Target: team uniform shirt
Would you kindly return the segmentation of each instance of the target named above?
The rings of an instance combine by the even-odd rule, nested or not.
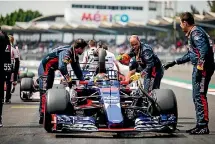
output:
[[[71,60],[71,56],[72,56],[70,51],[71,47],[63,46],[61,47],[57,47],[59,48],[54,49],[47,56],[43,58],[42,62],[45,72],[45,74],[48,74],[49,69],[52,68],[53,70],[57,70],[59,69],[63,75],[67,75],[68,73],[67,68],[67,64],[69,64]]]
[[[106,69],[111,70],[117,70],[116,64],[115,63],[116,59],[114,54],[106,50],[106,54],[107,54],[105,58],[107,60],[106,63]]]
[[[83,59],[83,63],[86,62],[87,62],[92,58],[94,58],[94,51],[98,48],[94,47],[91,47],[91,48],[85,51],[84,54]]]
[[[94,47],[91,47],[91,48],[85,51],[84,54],[82,64],[83,62],[82,66],[84,69],[84,66],[87,70],[89,68],[92,69],[96,69],[97,65],[94,60],[95,60],[94,51],[98,48]],[[86,64],[87,63],[89,64]]]
[[[15,48],[19,57],[19,61],[21,57],[20,54],[18,46],[15,46]]]
[[[11,73],[12,69],[11,56],[11,45],[7,45],[5,50],[4,57],[5,55],[4,64],[4,71],[7,73]]]
[[[180,64],[191,61],[191,62],[194,66],[198,65],[202,65],[205,69],[210,69],[214,64],[214,54],[212,46],[213,45],[212,41],[210,37],[201,27],[196,26],[195,25],[187,35],[188,39],[188,44],[189,48],[188,51],[183,57],[176,60],[177,64]]]
[[[89,64],[88,64],[90,69],[93,70],[91,69],[96,69],[98,66],[98,61],[93,61],[96,59],[94,55],[94,51],[98,48],[95,47],[93,47],[91,48],[84,53],[83,62],[84,63],[91,63]],[[117,68],[114,62],[115,61],[116,61],[115,55],[112,53],[106,50],[106,54],[107,54],[105,58],[106,60],[106,69],[111,70],[117,70]]]
[[[69,75],[68,66],[66,65],[70,64],[75,74],[79,80],[83,80],[83,77],[81,69],[80,70],[79,60],[78,56],[75,55],[73,51],[71,51],[72,47],[68,45],[67,46],[63,46],[53,49],[52,52],[45,56],[42,61],[42,65],[44,70],[44,73],[46,76],[51,68],[53,71],[58,70],[60,70],[61,74],[65,77],[66,77]]]
[[[14,46],[11,46],[11,58],[12,68],[14,69],[15,64],[15,60],[16,58],[20,59],[20,57],[18,49],[14,48]]]
[[[162,65],[160,59],[158,57],[153,51],[152,47],[147,44],[145,44],[141,43],[140,52],[137,56],[132,49],[129,55],[131,58],[129,66],[129,69],[130,71],[135,69],[143,72],[144,73],[151,75],[154,67],[158,70],[159,68],[160,70]],[[136,57],[138,56],[139,58],[137,59]]]

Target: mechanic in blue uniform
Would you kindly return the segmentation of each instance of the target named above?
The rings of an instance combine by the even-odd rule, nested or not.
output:
[[[3,126],[2,121],[3,102],[4,98],[4,84],[6,75],[11,72],[10,69],[11,69],[10,64],[11,66],[11,54],[8,46],[10,45],[10,41],[8,36],[7,33],[3,32],[0,26],[0,56],[3,57],[3,60],[0,61],[1,66],[1,70],[0,74],[1,73],[0,77],[1,75],[0,82],[0,129]]]
[[[195,24],[194,19],[192,14],[188,12],[186,12],[181,14],[180,19],[180,25],[182,29],[186,34],[186,36],[188,39],[188,43],[189,49],[187,53],[181,58],[175,60],[164,65],[164,68],[167,69],[170,67],[174,66],[176,64],[182,64],[190,61],[193,65],[192,81],[193,89],[193,101],[195,106],[197,121],[196,127],[192,129],[186,131],[187,133],[194,134],[209,134],[208,121],[209,123],[208,108],[208,104],[206,94],[207,96],[208,86],[209,84],[212,76],[214,72],[214,55],[212,47],[212,41],[211,41],[209,36],[201,27],[195,26]]]
[[[144,77],[144,88],[146,91],[146,92],[150,94],[153,89],[159,89],[160,87],[160,83],[163,76],[163,70],[162,65],[160,60],[157,56],[153,51],[151,47],[147,44],[142,43],[137,35],[132,35],[130,38],[130,45],[132,46],[132,50],[128,54],[124,54],[119,58],[118,59],[120,62],[126,65],[130,64],[129,65],[129,72],[127,76],[126,77],[126,81],[130,82],[130,77],[136,73],[134,72],[140,72],[142,77]]]
[[[65,46],[61,46],[52,50],[52,51],[43,58],[38,69],[38,76],[47,76],[47,78],[40,79],[39,82],[39,88],[44,90],[40,91],[40,110],[39,108],[40,114],[40,118],[39,123],[41,124],[43,123],[43,119],[45,100],[45,91],[48,89],[52,88],[54,80],[55,72],[56,70],[60,70],[61,73],[64,77],[68,83],[69,87],[73,86],[72,85],[72,80],[67,69],[67,64],[71,64],[72,69],[73,69],[75,74],[79,80],[84,80],[84,78],[80,67],[78,54],[79,55],[81,55],[87,45],[86,41],[82,39],[79,39],[74,42],[73,46],[69,45]]]

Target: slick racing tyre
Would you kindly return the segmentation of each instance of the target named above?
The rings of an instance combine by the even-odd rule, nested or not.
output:
[[[70,105],[70,97],[68,92],[64,89],[59,89],[53,88],[55,89],[49,89],[47,92],[46,96],[46,100],[44,116],[44,129],[48,132],[53,132],[52,130],[53,124],[51,122],[52,120],[51,115],[54,114],[66,114]],[[72,110],[71,108],[70,110]]]
[[[34,83],[32,78],[22,78],[20,84],[20,91],[32,91],[33,89],[33,85]]]
[[[155,111],[157,112],[153,113],[153,115],[168,114],[174,114],[176,118],[176,122],[178,120],[178,113],[177,100],[175,95],[173,91],[169,89],[154,89],[156,90],[152,90],[154,91],[152,92],[155,97],[156,100],[155,101],[157,105],[156,106],[158,111]],[[175,128],[176,130],[177,122],[176,125],[173,126],[174,130]]]
[[[33,87],[34,83],[32,78],[28,78],[24,77],[26,78],[22,78],[20,84],[20,99],[23,101],[29,100],[29,96],[30,96],[32,91],[33,91],[34,88]]]
[[[70,97],[68,91],[67,91],[64,89],[59,88],[61,89],[52,88],[54,89],[49,89],[47,92],[46,105],[47,103],[47,109],[46,109],[48,113],[52,114],[56,114],[65,113],[65,111],[70,102]]]

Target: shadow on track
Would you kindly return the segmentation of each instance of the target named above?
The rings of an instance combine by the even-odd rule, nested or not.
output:
[[[128,136],[128,135],[123,136],[121,133],[121,135],[113,134],[109,135],[111,134],[106,134],[98,135],[98,133],[95,133],[95,135],[90,135],[74,134],[58,134],[57,133],[56,138],[96,138],[100,139],[104,138],[117,139],[115,138],[120,139],[128,139],[145,138],[185,138],[187,137],[182,134],[164,134],[154,133],[156,134],[146,133],[142,134],[142,133],[136,135],[132,135]]]
[[[27,100],[22,100],[22,102],[39,102],[41,100],[39,99],[31,99]]]
[[[1,128],[5,129],[4,128],[6,129],[13,128],[28,128],[26,129],[33,128],[43,128],[43,126],[38,124],[39,125],[27,125],[13,126],[4,126]]]
[[[195,125],[197,123],[195,122],[178,122],[179,126],[180,124],[184,125],[188,124],[188,125],[192,124]]]
[[[191,119],[189,120],[194,120],[196,118],[190,117],[178,117],[178,120],[186,120]]]
[[[3,104],[8,106],[12,106],[17,105],[15,106],[20,105],[38,105],[39,107],[39,103],[38,102],[34,102],[30,101],[32,102],[15,102],[8,104]]]

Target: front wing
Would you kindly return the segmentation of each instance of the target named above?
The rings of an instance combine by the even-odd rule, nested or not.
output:
[[[53,126],[52,128],[53,132],[164,132],[166,131],[171,132],[175,132],[174,125],[177,125],[177,120],[175,116],[173,115],[162,115],[153,117],[147,116],[142,116],[135,119],[135,125],[132,127],[122,128],[124,127],[118,128],[113,128],[101,127],[96,124],[96,120],[92,117],[71,116],[66,115],[64,115],[52,114],[52,122],[51,122]]]

